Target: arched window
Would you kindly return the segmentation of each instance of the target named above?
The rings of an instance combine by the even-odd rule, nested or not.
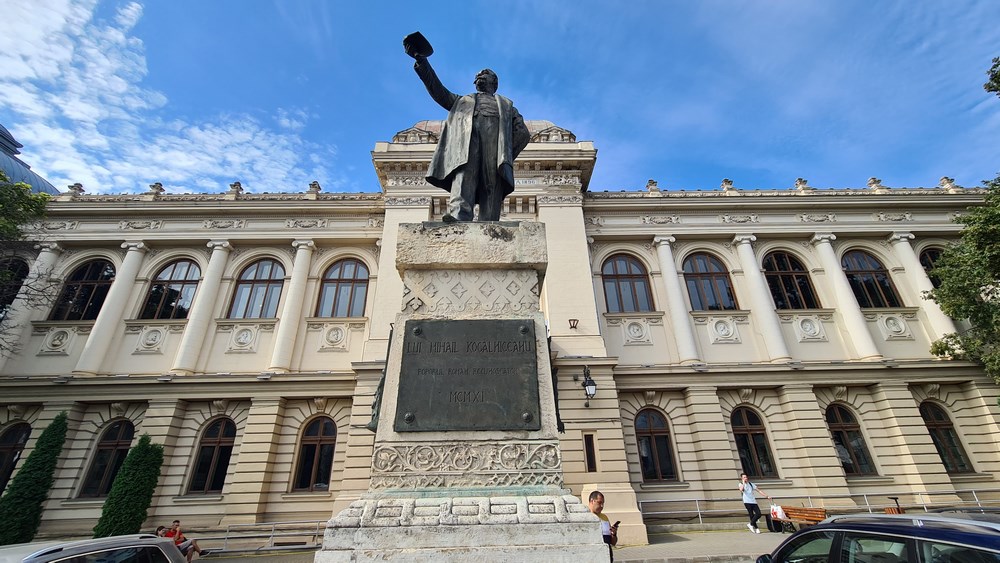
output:
[[[236,435],[236,427],[233,421],[225,417],[213,420],[208,424],[199,444],[198,451],[191,482],[188,492],[198,494],[221,493],[227,473]]]
[[[602,278],[607,306],[607,312],[613,313],[653,312],[653,303],[649,279],[646,270],[640,261],[634,257],[624,254],[618,254],[607,258],[602,267]]]
[[[16,423],[7,428],[0,436],[0,495],[4,492],[24,448],[27,441],[30,436],[31,429],[29,423]]]
[[[105,496],[109,493],[113,483],[129,451],[134,433],[134,426],[129,420],[119,420],[114,422],[105,430],[97,444],[96,451],[80,492],[80,497],[96,497]]]
[[[942,254],[942,249],[932,247],[922,251],[919,256],[919,261],[929,278],[935,288],[939,287],[940,283],[940,279],[931,272]]]
[[[731,418],[732,427],[743,472],[749,476],[758,478],[767,477],[778,477],[769,447],[766,430],[759,415],[752,409],[745,407],[738,407],[733,412]]]
[[[76,269],[67,279],[60,295],[50,316],[50,320],[61,321],[95,320],[104,302],[115,276],[115,268],[108,260],[98,259],[86,263]]]
[[[778,251],[767,254],[763,261],[763,269],[776,309],[780,310],[789,309],[813,309],[821,307],[818,300],[807,270],[797,258],[787,252]]]
[[[159,272],[150,286],[140,317],[142,319],[184,319],[188,316],[201,273],[198,265],[191,260],[184,259],[171,262]]]
[[[293,491],[328,491],[336,443],[336,426],[331,418],[323,416],[313,419],[306,427],[301,438]]]
[[[678,479],[673,456],[670,431],[665,416],[653,409],[642,409],[635,418],[635,427],[638,445],[641,469],[644,481],[674,481]]]
[[[29,272],[29,268],[26,262],[17,258],[7,258],[0,261],[0,320],[4,319],[7,311],[17,296]]]
[[[826,420],[833,439],[835,449],[844,469],[846,475],[875,475],[876,471],[872,461],[859,425],[851,411],[842,405],[834,404],[828,407],[826,413]]]
[[[928,429],[935,447],[948,473],[968,473],[973,471],[965,451],[955,431],[953,423],[945,411],[939,406],[933,402],[925,401],[919,406],[919,411]]]
[[[275,318],[285,275],[282,265],[273,259],[263,259],[255,262],[244,269],[240,275],[233,296],[228,318],[233,319]]]
[[[710,310],[736,310],[738,307],[728,271],[720,260],[707,253],[696,253],[685,259],[683,267],[685,281],[693,310],[697,311]]]
[[[853,250],[846,253],[842,259],[842,266],[861,308],[901,307],[902,303],[887,270],[875,257],[868,253],[860,250]]]
[[[317,317],[360,317],[364,315],[369,276],[369,271],[366,265],[357,259],[347,258],[336,262],[326,270],[323,277],[316,314]]]

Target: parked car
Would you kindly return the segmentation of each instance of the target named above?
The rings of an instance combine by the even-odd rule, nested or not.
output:
[[[921,513],[922,514],[884,515],[872,514],[837,516],[829,518],[814,526],[806,527],[793,534],[771,553],[757,557],[757,563],[1000,563],[1000,524],[948,515]]]
[[[0,563],[47,563],[51,562],[82,563],[187,563],[187,559],[176,547],[172,539],[149,534],[138,534],[65,542],[47,542],[13,545],[0,548]]]

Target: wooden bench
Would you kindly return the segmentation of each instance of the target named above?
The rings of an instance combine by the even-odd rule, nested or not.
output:
[[[823,508],[813,508],[790,506],[781,506],[787,518],[781,519],[776,519],[772,518],[773,521],[782,523],[782,532],[790,531],[794,531],[794,524],[799,524],[801,526],[816,524],[827,518],[827,510]]]

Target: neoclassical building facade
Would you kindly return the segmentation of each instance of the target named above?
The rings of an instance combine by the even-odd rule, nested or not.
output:
[[[505,201],[504,221],[540,221],[546,225],[549,262],[541,294],[557,385],[565,486],[579,496],[599,487],[606,495],[612,519],[623,520],[623,543],[644,543],[645,522],[687,522],[740,508],[735,483],[743,471],[783,503],[825,506],[835,510],[881,509],[891,494],[907,505],[942,505],[1000,499],[999,389],[975,364],[930,355],[930,343],[957,326],[922,294],[934,286],[927,268],[961,229],[955,218],[984,195],[945,179],[935,188],[887,188],[876,179],[857,189],[814,189],[803,179],[781,190],[742,190],[726,179],[717,191],[660,191],[652,180],[643,190],[611,192],[590,189],[597,149],[550,122],[535,121],[532,141],[516,162],[516,191]],[[4,323],[17,334],[18,349],[0,362],[0,487],[5,487],[43,429],[60,411],[69,413],[69,431],[44,516],[42,533],[85,533],[92,527],[124,455],[143,432],[165,446],[165,459],[149,518],[159,523],[181,517],[189,528],[216,529],[226,524],[327,519],[367,490],[374,436],[367,428],[392,325],[405,295],[394,261],[399,224],[441,220],[447,194],[422,180],[442,123],[427,120],[376,144],[372,153],[380,192],[327,194],[316,182],[299,192],[246,193],[238,182],[220,194],[171,194],[155,183],[144,194],[90,195],[79,185],[53,199],[46,221],[29,229],[31,243],[3,250],[3,263],[28,284],[48,284],[52,298],[42,306],[17,298],[17,283],[3,290]],[[586,373],[598,384],[589,401],[581,385]],[[436,299],[447,299],[457,288],[436,288]]]

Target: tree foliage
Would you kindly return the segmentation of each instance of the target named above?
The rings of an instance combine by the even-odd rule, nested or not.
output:
[[[34,449],[9,484],[6,493],[0,500],[0,545],[23,543],[32,541],[40,525],[44,502],[47,498],[54,479],[54,474],[67,432],[67,415],[65,411],[57,415],[39,437]]]
[[[6,175],[0,170],[0,242],[9,242],[23,239],[22,225],[44,218],[46,205],[49,198],[47,194],[40,193],[36,194],[31,192],[31,187],[24,183],[11,183]]]
[[[130,450],[117,475],[103,507],[102,514],[94,530],[94,538],[139,533],[145,520],[160,473],[164,457],[162,445],[151,443],[149,434],[143,434],[137,444]]]
[[[949,355],[982,363],[987,374],[1000,383],[1000,174],[995,179],[983,182],[988,190],[983,206],[971,208],[960,220],[965,225],[958,243],[946,249],[934,266],[933,274],[939,281],[939,285],[929,295],[946,314],[956,319],[967,319],[972,328],[948,335],[933,344],[932,352],[939,355]]]
[[[985,90],[1000,96],[1000,56],[993,59],[991,68],[987,71],[988,81],[983,85]]]
[[[22,331],[19,320],[7,314],[16,296],[25,309],[32,310],[42,309],[49,306],[54,297],[55,282],[50,279],[51,272],[37,272],[26,278],[18,275],[17,268],[13,267],[20,259],[15,257],[19,249],[23,249],[30,244],[22,241],[24,234],[23,227],[44,218],[49,195],[45,194],[32,194],[30,186],[24,183],[11,183],[6,175],[0,170],[0,357],[10,356],[20,348]]]

